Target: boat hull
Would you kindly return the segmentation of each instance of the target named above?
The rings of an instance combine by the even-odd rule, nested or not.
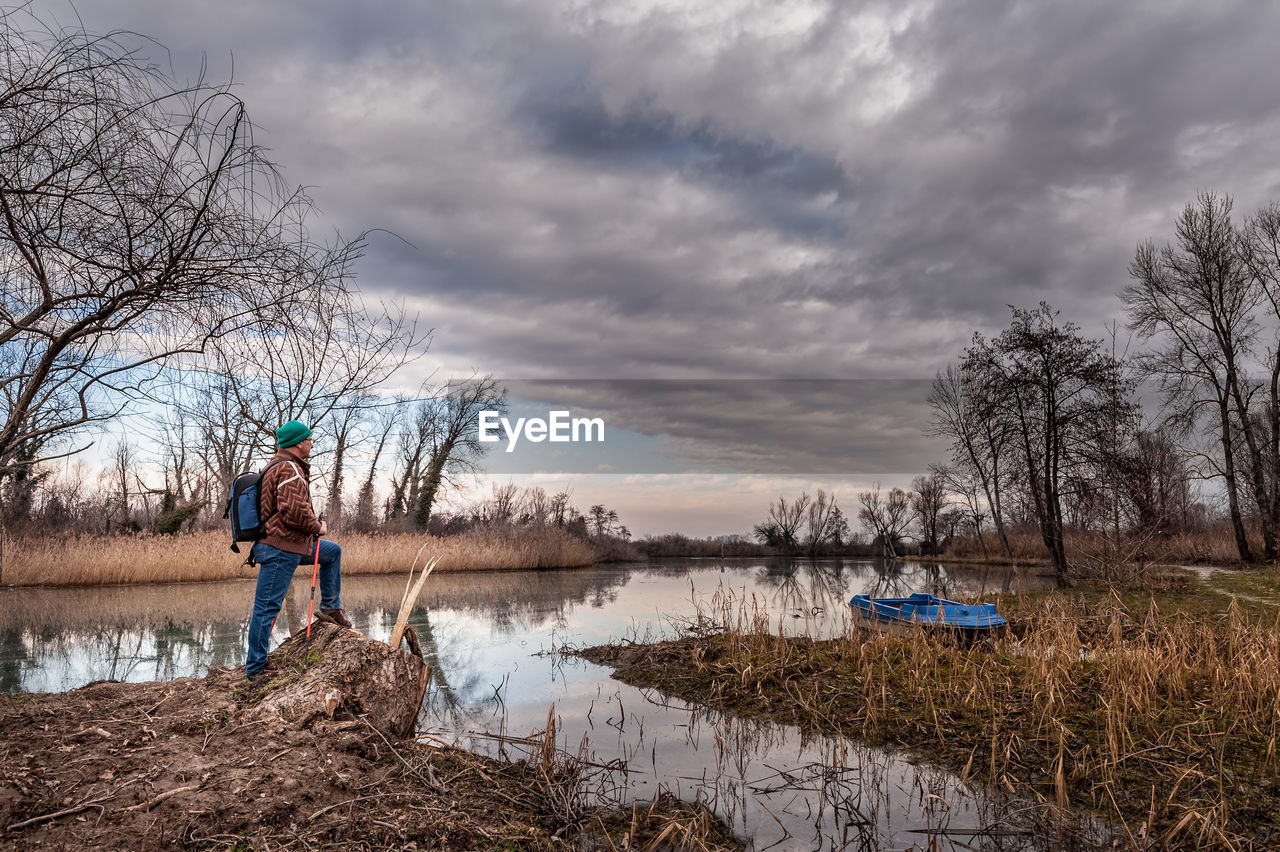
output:
[[[964,604],[921,593],[905,598],[892,598],[876,599],[866,595],[856,595],[849,601],[858,625],[869,629],[901,635],[909,635],[918,630],[949,633],[968,638],[978,638],[1002,630],[1008,623],[998,613],[993,604]]]

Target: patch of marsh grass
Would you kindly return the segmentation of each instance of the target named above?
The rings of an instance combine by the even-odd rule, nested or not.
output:
[[[857,631],[831,641],[783,637],[772,631],[768,617],[752,602],[705,615],[697,636],[614,657],[619,678],[748,715],[763,714],[784,722],[854,736],[869,743],[913,749],[965,776],[1035,797],[1048,809],[1096,811],[1115,821],[1133,844],[1226,849],[1263,848],[1280,837],[1280,617],[1242,608],[1236,601],[1208,594],[1191,580],[1177,580],[1171,588],[1118,593],[1099,586],[1076,593],[1042,593],[999,600],[1010,627],[1003,637],[971,647],[919,630],[907,637]]]

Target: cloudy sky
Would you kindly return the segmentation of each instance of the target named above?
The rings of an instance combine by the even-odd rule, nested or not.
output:
[[[1280,195],[1280,94],[1274,64],[1280,5],[1267,2],[713,2],[528,2],[375,0],[367,3],[120,0],[66,4],[37,0],[39,15],[146,34],[169,48],[176,75],[190,79],[205,59],[212,79],[234,78],[260,133],[290,181],[311,186],[326,224],[348,235],[380,227],[404,239],[374,235],[359,278],[368,294],[403,300],[437,331],[423,369],[455,377],[479,370],[512,380],[858,380],[842,409],[797,402],[776,413],[750,395],[717,403],[640,384],[595,402],[621,432],[688,451],[694,470],[730,458],[720,474],[699,476],[626,470],[614,476],[546,477],[551,486],[570,481],[580,502],[606,501],[641,533],[677,528],[697,534],[746,531],[777,489],[836,485],[849,504],[859,484],[922,472],[929,455],[916,388],[959,353],[974,331],[999,332],[1009,308],[1047,300],[1095,337],[1119,312],[1118,293],[1138,239],[1169,236],[1174,214],[1200,190],[1227,191],[1245,213]],[[802,448],[821,454],[827,439],[795,425],[828,422],[831,437],[856,422],[864,457],[835,464],[830,482],[817,469],[763,471],[733,459],[758,436],[741,424],[766,420]],[[896,380],[888,408],[874,405],[871,381]]]

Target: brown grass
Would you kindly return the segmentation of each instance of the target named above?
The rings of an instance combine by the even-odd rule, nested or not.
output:
[[[5,542],[4,583],[22,586],[37,585],[63,586],[181,582],[255,577],[256,570],[242,566],[248,547],[243,544],[241,556],[230,552],[227,533],[202,532],[172,536],[139,535],[104,538],[81,536],[57,539],[18,539]],[[435,572],[506,570],[579,567],[592,564],[596,557],[589,543],[556,529],[509,531],[475,531],[443,538],[424,535],[344,535],[338,539],[343,548],[342,570],[344,575],[406,573],[420,550],[419,566],[432,555],[441,558]]]
[[[1011,628],[1009,635],[990,646],[965,647],[921,631],[908,638],[860,632],[840,640],[787,639],[768,633],[768,621],[751,613],[721,614],[719,635],[646,648],[631,661],[621,658],[620,678],[748,714],[765,714],[790,723],[853,735],[869,742],[917,749],[966,776],[978,776],[996,786],[1025,791],[1048,809],[1081,809],[1106,814],[1120,825],[1130,844],[1224,849],[1263,848],[1280,839],[1280,635],[1278,618],[1249,616],[1232,601],[1224,612],[1211,616],[1128,607],[1120,597],[1099,591],[1093,597],[1050,594],[1000,601]]]
[[[1017,531],[1009,531],[1008,536],[1012,558],[1021,561],[1038,561],[1047,558],[1047,552],[1038,533]],[[944,555],[969,559],[981,560],[984,554],[977,536],[958,536],[949,542]],[[983,533],[988,556],[994,558],[1001,556],[1000,542],[993,529]]]
[[[1233,534],[1225,525],[1194,532],[1180,532],[1162,536],[1123,536],[1121,550],[1126,559],[1166,564],[1236,565],[1240,561]],[[974,536],[961,536],[950,541],[943,556],[961,561],[979,561],[1002,562],[999,540],[992,529],[984,534],[989,560],[984,560],[978,539]],[[1065,542],[1068,559],[1074,563],[1088,563],[1107,551],[1109,546],[1105,537],[1098,533],[1071,532],[1066,535]],[[1042,562],[1049,558],[1038,531],[1017,530],[1008,535],[1013,562]],[[1251,535],[1250,542],[1255,554],[1261,552],[1261,539]]]

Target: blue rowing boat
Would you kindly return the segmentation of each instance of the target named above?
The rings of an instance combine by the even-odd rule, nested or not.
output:
[[[966,636],[975,637],[987,634],[1005,627],[1007,623],[997,612],[994,604],[964,604],[923,593],[917,593],[905,598],[873,598],[867,595],[855,595],[849,602],[855,613],[869,626],[879,627],[898,632],[910,632],[916,625],[954,631]]]

